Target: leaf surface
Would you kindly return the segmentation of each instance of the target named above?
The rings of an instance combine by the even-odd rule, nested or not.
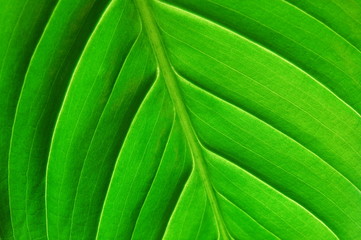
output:
[[[1,92],[9,95],[1,103],[5,111],[1,127],[1,192],[10,193],[1,196],[1,239],[273,239],[359,239],[361,235],[361,67],[360,35],[361,7],[357,1],[301,1],[171,0],[163,1],[123,0],[96,0],[37,2],[42,11],[30,18],[35,6],[24,12],[29,3],[11,4],[3,0],[6,7],[1,12],[0,22],[6,26],[2,31],[5,37],[1,42]],[[30,38],[20,39],[21,30],[31,25]],[[35,19],[30,25],[23,24],[24,19]]]

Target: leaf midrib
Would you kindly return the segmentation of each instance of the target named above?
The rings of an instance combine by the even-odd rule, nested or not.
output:
[[[134,0],[145,30],[147,34],[155,56],[157,60],[160,73],[162,74],[171,99],[174,105],[175,111],[179,118],[181,126],[185,135],[191,151],[195,170],[198,171],[204,185],[205,190],[215,217],[221,239],[226,239],[224,240],[232,239],[226,227],[216,199],[215,193],[207,173],[206,165],[198,139],[194,130],[179,88],[176,75],[167,56],[160,34],[158,26],[154,17],[150,6],[147,0]]]

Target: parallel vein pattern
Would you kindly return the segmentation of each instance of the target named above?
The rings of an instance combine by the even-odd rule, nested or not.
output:
[[[361,4],[354,0],[257,0],[53,0],[0,0],[0,105],[0,236],[0,240],[54,239],[207,240],[280,240],[360,240],[361,231]]]

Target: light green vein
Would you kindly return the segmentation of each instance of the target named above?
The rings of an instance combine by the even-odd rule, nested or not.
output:
[[[102,205],[98,222],[97,231],[95,237],[95,239],[99,240],[99,234],[103,219],[106,204],[108,200],[110,190],[112,185],[116,170],[118,167],[120,163],[120,159],[119,159],[122,154],[123,148],[121,148],[111,174],[111,178],[108,184],[105,197]],[[140,104],[138,108],[138,109],[142,109],[142,108],[145,104],[146,103],[148,98],[152,95],[159,78],[159,76],[158,75],[155,81],[154,81],[152,85],[149,89],[146,95]],[[123,141],[122,146],[126,145],[126,143],[128,139],[130,133],[134,127],[134,125],[137,120],[139,116],[139,111],[138,111],[132,120],[128,130],[126,136]]]
[[[289,40],[295,44],[298,45],[316,55],[321,59],[333,66],[341,72],[356,84],[360,86],[361,86],[361,85],[357,78],[351,76],[342,69],[333,61],[332,62],[306,46],[297,41],[296,41],[289,37],[283,34],[279,31],[276,29],[266,25],[263,23],[251,17],[233,9],[217,3],[211,0],[209,0],[213,3],[221,7],[240,15],[253,21],[272,31],[281,35]],[[182,9],[184,11],[205,19],[203,16],[193,13],[190,12],[186,10]],[[230,29],[227,30],[234,32],[235,34],[239,34],[235,31]],[[218,23],[214,20],[210,22],[212,22],[216,24]],[[177,8],[178,7],[171,5],[168,6],[173,7]],[[254,40],[248,39],[252,42]],[[272,50],[270,49],[266,48],[270,51]],[[228,28],[224,27],[222,27],[226,29]],[[275,52],[278,56],[279,54]],[[168,4],[163,4],[166,5]]]
[[[357,47],[347,39],[336,31],[336,30],[332,28],[324,22],[320,20],[320,19],[306,11],[300,7],[296,5],[293,3],[289,2],[289,0],[282,0],[282,1],[296,9],[304,14],[318,22],[332,32],[343,40],[353,48],[360,53],[361,53],[360,49]]]
[[[279,133],[287,138],[305,150],[331,168],[335,171],[350,184],[355,188],[355,190],[361,193],[361,189],[357,186],[347,177],[338,169],[336,168],[332,165],[324,158],[317,154],[307,146],[303,143],[296,139],[294,137],[278,128],[261,118],[235,104],[230,101],[224,99],[214,93],[195,84],[193,82],[177,73],[177,74],[184,82],[208,95],[213,97],[214,98],[247,114],[253,118],[256,119],[275,131]],[[193,101],[198,102],[196,103],[201,104],[208,108],[208,106],[206,106],[196,99],[193,98]],[[189,111],[199,118],[198,115],[189,109]],[[209,124],[205,122],[205,124],[209,125]],[[201,118],[199,120],[203,121]]]
[[[73,72],[65,94],[63,100],[62,104],[57,117],[55,121],[55,124],[50,144],[48,158],[45,175],[45,212],[46,230],[47,238],[49,238],[49,226],[48,219],[49,221],[48,210],[48,203],[47,205],[48,197],[48,178],[50,159],[54,142],[54,137],[56,132],[58,128],[58,123],[61,116],[63,114],[65,102],[68,100],[69,89],[70,89],[74,81],[73,82],[74,77],[78,71],[80,63],[81,62],[83,58],[83,54],[79,57],[78,61],[75,66],[76,66]],[[112,7],[115,1],[111,1],[105,9],[88,40],[83,50],[83,53],[87,51],[97,29],[99,28],[100,24],[103,20]]]
[[[73,206],[71,212],[71,221],[69,234],[70,236],[73,229],[74,223],[73,224],[74,216],[74,211],[75,207],[78,197],[77,198],[79,191],[78,192],[79,187],[81,178],[83,176],[85,163],[87,162],[89,156],[89,152],[91,147],[94,143],[94,140],[96,132],[98,131],[101,120],[104,116],[106,107],[108,105],[112,95],[114,91],[114,87],[116,84],[117,79],[116,81],[115,79],[112,91],[109,95],[109,96],[100,116],[97,122],[97,124],[92,135],[91,141],[87,150],[86,153],[83,164],[82,164],[80,172],[80,176],[78,180],[76,185],[76,189]],[[120,71],[121,72],[129,56],[134,48],[134,47],[138,41],[140,34],[139,34],[129,51],[121,68]],[[118,75],[119,76],[120,72]]]
[[[195,133],[185,106],[182,97],[177,81],[178,81],[166,54],[160,35],[157,24],[153,16],[151,8],[146,0],[134,0],[153,49],[155,55],[157,59],[161,73],[164,77],[166,85],[175,108],[175,110],[180,120],[181,125],[191,150],[195,168],[199,173],[205,188],[206,193],[215,217],[220,235],[221,238],[227,240],[232,239],[226,227],[217,202],[215,194],[207,173],[206,166],[198,140]]]
[[[134,239],[133,238],[135,232],[136,226],[138,222],[145,205],[146,205],[146,202],[151,193],[151,191],[154,186],[154,184],[159,173],[159,169],[160,169],[163,162],[164,162],[165,154],[169,145],[170,139],[171,141],[171,136],[174,130],[175,120],[175,115],[173,112],[174,118],[172,124],[172,126],[166,143],[164,147],[162,155],[161,160],[157,168],[156,174],[152,180],[151,186],[149,188],[147,192],[146,196],[143,201],[142,205],[140,208],[137,218],[133,227],[132,234],[130,239]],[[141,166],[141,164],[138,165]],[[119,227],[118,228],[119,230]],[[117,237],[117,234],[116,235]]]
[[[256,176],[250,172],[247,171],[239,166],[235,164],[231,161],[216,153],[215,152],[208,149],[209,152],[221,158],[226,161],[226,163],[242,171],[249,176],[257,180],[257,181],[271,189],[284,198],[297,206],[301,209],[305,211],[308,215],[312,217],[322,225],[337,239],[339,239],[339,237],[335,234],[333,230],[320,219],[302,205],[287,196],[283,193]],[[210,165],[212,165],[217,172],[224,177],[224,179],[228,180],[230,184],[241,191],[249,197],[251,199],[252,197],[254,201],[257,202],[267,209],[273,212],[277,215],[278,214],[273,211],[273,209],[268,207],[268,206],[258,199],[254,198],[245,192],[241,189],[226,175],[222,172],[211,162],[210,161]],[[287,222],[284,221],[285,224],[296,231],[301,235],[305,236],[303,232],[299,232],[299,230],[294,227]],[[216,189],[215,191],[219,194],[221,194],[221,192]],[[281,204],[285,206],[286,207],[283,202]]]
[[[301,66],[289,60],[274,50],[270,48],[268,48],[246,36],[221,24],[214,20],[205,18],[205,17],[197,13],[189,11],[185,9],[178,6],[163,2],[160,2],[163,6],[174,11],[178,11],[183,14],[203,22],[206,22],[217,27],[222,29],[227,32],[244,40],[258,47],[268,53],[283,61],[294,68],[313,80],[319,85],[333,95],[340,101],[348,108],[361,118],[361,114],[352,106],[343,99],[338,96],[329,86],[327,86],[318,79],[317,79],[309,73]],[[256,20],[238,12],[228,8],[227,9],[250,19],[256,22],[273,31],[275,30],[269,27],[257,21]],[[190,45],[179,39],[178,39],[170,33],[166,32],[165,30],[161,28],[162,31],[172,37],[179,41],[181,41],[191,47]],[[333,65],[332,63],[324,59],[323,57],[312,51],[315,54],[329,63]],[[290,39],[284,35],[276,31],[274,31],[285,37],[294,42],[291,38]],[[341,70],[336,66],[336,67],[345,74],[351,79],[353,79]],[[303,45],[298,44],[300,43],[295,42],[297,44],[305,48]],[[220,4],[216,4],[222,7]],[[212,41],[216,41],[213,38]],[[361,86],[359,82],[357,84]],[[209,38],[205,35],[203,36]],[[306,48],[306,49],[310,50],[311,49]]]
[[[241,147],[255,154],[264,160],[278,168],[286,172],[316,191],[333,203],[335,207],[343,213],[353,222],[358,226],[361,227],[358,223],[341,208],[339,207],[337,203],[319,191],[315,188],[308,184],[303,180],[285,169],[275,164],[256,152],[249,148],[235,141],[231,138],[223,134],[201,118],[194,112],[190,110],[191,113],[205,124],[209,126],[209,127],[223,135],[231,141],[235,143]],[[227,160],[232,164],[240,168],[242,168],[231,161],[227,159],[219,153],[214,151],[213,149],[209,148],[202,144],[199,145],[203,148]],[[305,211],[309,212],[311,211],[301,204],[287,196],[283,193],[267,183],[266,184],[268,185],[287,198],[290,199],[298,205],[302,207]],[[354,185],[343,175],[335,169],[322,159],[320,158],[323,162],[347,180],[355,189],[355,190],[359,192],[359,189]],[[289,138],[288,136],[266,123],[249,113],[252,116],[261,121],[276,131]],[[250,174],[254,177],[261,181],[265,183],[263,180],[256,176],[248,172]],[[325,225],[319,218],[312,214],[319,221]],[[195,99],[192,100],[195,101],[199,104],[203,104]],[[231,104],[232,103],[226,103],[235,107],[239,109],[238,107]],[[328,229],[334,234],[333,230],[332,230],[327,226]],[[228,121],[228,124],[234,124],[232,123]],[[291,138],[290,139],[291,141],[295,141]],[[217,96],[211,95],[215,98]],[[317,155],[313,154],[314,155],[319,158]],[[242,170],[247,172],[245,169]],[[227,121],[226,119],[223,120]]]
[[[240,211],[246,215],[254,222],[257,224],[263,229],[271,235],[280,240],[282,239],[279,237],[278,236],[263,225],[242,209],[221,193],[220,192],[216,190],[217,194],[221,197],[220,198],[227,202],[235,208],[239,209],[239,211]],[[237,220],[234,220],[232,219],[233,222],[237,224]],[[215,154],[218,156],[220,155]]]
[[[26,84],[27,76],[29,70],[32,64],[32,62],[37,52],[38,48],[40,44],[41,43],[46,31],[48,28],[50,23],[54,17],[56,10],[60,4],[59,3],[60,1],[55,4],[55,5],[46,23],[40,38],[39,39],[34,50],[29,62],[28,67],[26,71],[24,79],[17,102],[15,110],[14,118],[11,131],[10,144],[8,155],[8,191],[9,201],[10,217],[12,217],[13,213],[12,214],[11,198],[11,194],[10,188],[11,190],[10,181],[10,164],[12,148],[12,144],[14,136],[14,132],[16,120],[18,118],[19,112],[19,108],[24,90]],[[30,233],[28,225],[28,218],[26,213],[25,217],[26,227],[28,231],[29,235]],[[15,236],[13,221],[11,220],[10,220],[12,231]],[[16,24],[14,29],[17,27],[18,23],[20,20],[23,13],[23,11],[22,11],[17,23]],[[3,65],[1,68],[1,72],[0,76],[2,76],[3,69]],[[28,176],[29,165],[26,172],[26,176]],[[12,32],[10,41],[12,40],[14,31]],[[28,187],[26,187],[26,196],[28,193]],[[8,50],[10,45],[10,42],[9,43],[6,52],[7,53]],[[26,5],[27,5],[28,1],[24,4],[24,10]],[[27,212],[27,204],[26,202],[26,207],[25,212]],[[24,200],[27,201],[27,195]],[[30,151],[29,158],[31,153]],[[32,144],[33,146],[33,142],[32,140]],[[6,58],[7,54],[5,56]]]

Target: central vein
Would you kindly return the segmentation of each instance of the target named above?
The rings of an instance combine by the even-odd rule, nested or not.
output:
[[[221,214],[218,205],[214,190],[208,177],[205,161],[197,138],[192,125],[178,85],[178,80],[172,68],[163,45],[157,24],[153,16],[151,8],[148,3],[148,0],[135,0],[136,5],[140,14],[143,23],[159,65],[160,71],[164,78],[168,90],[185,135],[189,144],[192,155],[194,161],[194,165],[200,176],[204,185],[210,204],[215,216],[221,239],[226,239],[224,240],[232,239],[229,234],[225,225]]]

